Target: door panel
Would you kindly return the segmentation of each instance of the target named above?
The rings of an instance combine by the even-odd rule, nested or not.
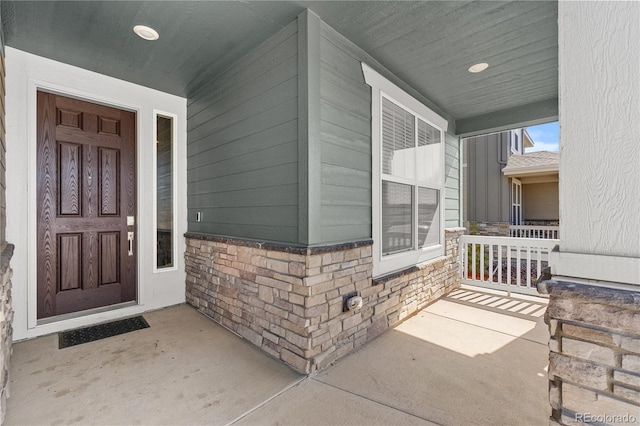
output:
[[[119,215],[118,181],[119,159],[119,150],[99,148],[99,178],[100,180],[99,191],[100,216]]]
[[[135,226],[127,226],[127,216],[136,216],[135,114],[117,109],[38,91],[37,115],[38,249],[37,291],[38,295],[38,319],[136,300],[136,262],[135,247],[130,255],[127,238],[129,231],[135,233]]]
[[[59,279],[61,291],[81,288],[81,254],[82,252],[81,245],[82,234],[58,234],[58,268],[60,275]]]
[[[118,261],[120,257],[119,232],[110,232],[108,233],[99,233],[99,245],[100,285],[119,283],[120,280],[119,261]]]
[[[58,180],[58,202],[59,216],[77,216],[81,213],[80,182],[80,170],[82,169],[81,160],[82,156],[81,152],[82,146],[77,144],[65,143],[58,143],[58,171],[59,175]]]

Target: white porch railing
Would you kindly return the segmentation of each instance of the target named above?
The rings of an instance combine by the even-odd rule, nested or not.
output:
[[[556,239],[526,238],[512,237],[498,237],[463,235],[460,239],[460,261],[462,274],[461,281],[466,284],[526,294],[538,294],[535,283],[541,274],[543,269],[548,266],[550,252],[560,241]]]
[[[558,239],[559,226],[540,226],[518,225],[509,225],[509,237],[528,238],[554,239]]]

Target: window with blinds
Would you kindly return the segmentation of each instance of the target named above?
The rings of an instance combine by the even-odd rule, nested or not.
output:
[[[382,257],[441,244],[440,197],[442,182],[442,132],[418,116],[389,98],[382,96],[381,108],[381,228]]]
[[[444,133],[449,126],[446,119],[366,64],[361,63],[365,81],[371,88],[372,198],[373,275],[376,277],[408,268],[445,254],[444,239],[444,168]]]

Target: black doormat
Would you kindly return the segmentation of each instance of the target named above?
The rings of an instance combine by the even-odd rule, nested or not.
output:
[[[150,327],[142,316],[135,317],[94,326],[59,333],[59,349],[77,345],[102,339]]]

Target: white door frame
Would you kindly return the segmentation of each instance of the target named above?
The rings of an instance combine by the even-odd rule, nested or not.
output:
[[[17,247],[12,260],[13,277],[14,341],[110,320],[184,302],[185,296],[184,239],[178,239],[175,254],[177,268],[170,272],[154,273],[155,260],[153,242],[155,205],[152,191],[155,174],[154,151],[156,145],[153,137],[155,109],[175,115],[177,122],[176,154],[177,158],[175,170],[177,174],[176,205],[186,206],[186,99],[61,63],[7,47],[6,52],[7,124],[7,165],[7,197],[9,204],[7,211],[7,239]],[[137,303],[122,308],[90,311],[88,315],[54,318],[52,322],[37,320],[37,258],[36,251],[37,247],[36,114],[36,90],[41,90],[136,112],[137,220],[138,254]],[[176,210],[176,233],[181,236],[187,230],[186,211]]]
[[[511,225],[522,225],[523,217],[523,197],[522,184],[520,180],[516,178],[512,178],[511,193]],[[517,215],[513,212],[517,210]]]

